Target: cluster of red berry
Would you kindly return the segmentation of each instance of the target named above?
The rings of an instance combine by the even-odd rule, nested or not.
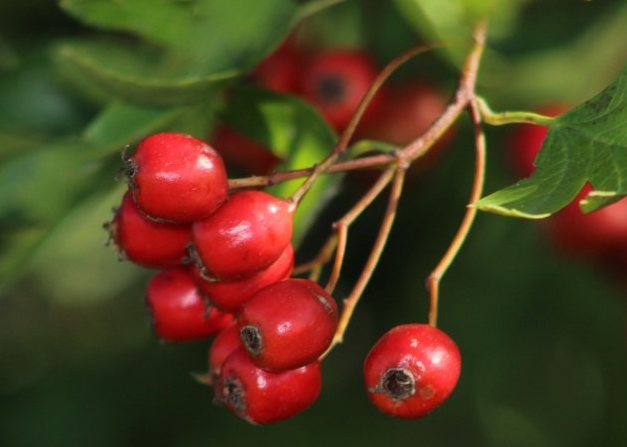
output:
[[[226,172],[220,155],[205,142],[184,134],[162,133],[145,138],[130,157],[125,157],[129,189],[107,228],[123,257],[143,266],[160,269],[148,283],[146,299],[157,335],[166,341],[187,341],[217,335],[210,348],[208,381],[214,386],[217,400],[239,416],[252,423],[265,424],[289,418],[308,408],[317,398],[321,389],[320,360],[331,345],[338,325],[338,307],[332,296],[316,283],[308,279],[290,278],[294,264],[294,250],[291,244],[293,206],[289,201],[255,190],[242,190],[229,194]],[[386,413],[405,418],[422,416],[440,404],[452,392],[460,373],[460,354],[454,342],[441,331],[429,325],[411,324],[396,327],[383,336],[370,352],[363,367],[369,395],[376,406]]]

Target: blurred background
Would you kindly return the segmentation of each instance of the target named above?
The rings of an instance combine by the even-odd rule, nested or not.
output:
[[[408,443],[429,446],[627,446],[627,262],[624,257],[573,256],[553,241],[545,223],[480,214],[465,246],[442,283],[439,326],[459,344],[463,358],[462,377],[445,405],[418,421],[397,420],[380,413],[368,402],[361,373],[363,358],[382,333],[399,323],[426,322],[428,310],[424,281],[448,245],[464,213],[473,173],[472,131],[464,116],[435,155],[412,169],[388,247],[347,332],[345,340],[323,363],[324,385],[319,401],[299,417],[264,428],[250,425],[214,403],[212,390],[192,379],[191,372],[206,372],[209,341],[162,344],[151,331],[143,302],[145,283],[154,272],[119,260],[103,229],[127,187],[118,180],[121,149],[156,131],[175,130],[212,140],[221,125],[232,128],[274,153],[259,160],[222,143],[231,177],[312,164],[324,155],[334,140],[334,130],[299,91],[281,91],[263,82],[258,64],[286,45],[307,57],[340,48],[366,54],[379,67],[417,42],[445,41],[453,44],[410,61],[389,82],[398,87],[416,82],[441,98],[440,108],[452,95],[469,25],[477,14],[489,13],[493,18],[478,89],[497,110],[538,110],[551,105],[580,104],[613,80],[627,60],[627,3],[619,0],[584,2],[561,0],[503,2],[478,0],[427,2],[417,0],[273,1],[258,3],[250,0],[128,0],[119,3],[102,0],[26,0],[0,3],[0,445],[6,447],[251,445],[375,445]],[[360,197],[371,176],[352,174],[323,180],[298,218],[298,261],[303,262],[315,255],[335,221]],[[505,186],[521,176],[513,146],[520,125],[486,129],[489,149],[487,193]],[[335,295],[339,302],[359,275],[380,221],[385,201],[376,202],[351,229],[345,271]],[[364,129],[361,136],[401,144],[393,135]],[[286,195],[287,185],[274,191]]]

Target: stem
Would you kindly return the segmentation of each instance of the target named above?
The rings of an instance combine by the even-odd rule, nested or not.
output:
[[[468,206],[459,228],[444,255],[427,279],[427,285],[430,295],[430,301],[429,324],[433,326],[437,326],[438,307],[439,295],[439,283],[458,253],[468,234],[476,216],[477,208],[473,206],[475,202],[479,200],[482,194],[485,176],[485,169],[486,149],[485,138],[481,124],[481,114],[475,101],[471,101],[469,105],[469,110],[473,123],[475,135],[475,149],[476,163],[471,193]]]
[[[270,186],[287,181],[311,175],[317,166],[294,170],[279,172],[266,176],[254,176],[245,178],[231,179],[227,182],[230,190],[243,188],[256,187],[265,187]],[[323,174],[343,172],[388,166],[396,161],[398,157],[391,154],[380,154],[337,163],[321,174]]]
[[[350,226],[361,214],[379,195],[390,182],[395,175],[396,167],[390,167],[381,175],[377,181],[346,215],[336,222],[334,226],[337,233],[337,244],[336,255],[331,273],[325,289],[331,295],[339,279],[343,262],[347,242],[348,230]]]
[[[531,112],[523,111],[508,111],[499,113],[492,111],[486,101],[482,97],[477,97],[478,108],[481,114],[482,120],[486,123],[495,126],[516,123],[526,123],[547,126],[551,125],[555,118]]]
[[[313,185],[319,176],[326,172],[345,152],[350,141],[365,111],[371,100],[390,75],[401,65],[413,57],[426,51],[434,47],[431,45],[422,45],[411,49],[395,58],[384,67],[359,103],[358,107],[347,126],[343,131],[336,145],[323,161],[315,167],[309,176],[290,198],[295,207],[300,201]]]
[[[336,345],[343,341],[344,334],[357,304],[375,269],[385,246],[396,215],[398,204],[402,191],[406,167],[404,166],[398,166],[395,170],[394,179],[390,193],[388,204],[381,226],[369,257],[359,278],[348,297],[344,300],[344,304],[335,335],[327,353]]]
[[[330,260],[337,244],[337,234],[332,234],[320,250],[314,259],[295,267],[292,273],[294,275],[299,275],[306,272],[311,272],[309,279],[316,282],[318,281],[321,271],[322,266]]]

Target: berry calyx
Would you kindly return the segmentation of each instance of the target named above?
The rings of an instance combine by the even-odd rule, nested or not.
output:
[[[279,371],[300,367],[313,361],[326,351],[332,340],[337,326],[338,318],[337,305],[331,296],[315,282],[304,279],[288,279],[268,286],[256,293],[243,307],[238,319],[241,340],[256,365],[268,370]]]
[[[403,418],[416,418],[425,415],[441,404],[450,394],[457,383],[461,370],[461,357],[457,345],[443,332],[432,326],[424,324],[408,324],[395,327],[383,335],[368,353],[364,365],[364,375],[369,397],[375,406],[384,413]]]
[[[261,191],[249,190],[235,193],[209,218],[195,223],[192,227],[192,246],[191,254],[199,266],[203,275],[208,279],[228,280],[246,277],[267,268],[274,263],[288,246],[292,235],[292,219],[294,210],[289,202]]]
[[[222,366],[218,388],[218,397],[228,409],[249,422],[256,424],[269,424],[290,418],[300,413],[313,404],[318,397],[321,389],[321,378],[320,363],[316,361],[296,369],[280,372],[270,372],[255,365],[243,348],[239,348],[229,355]]]
[[[206,295],[211,304],[220,309],[235,314],[239,313],[243,305],[252,298],[255,293],[267,286],[287,278],[291,275],[294,264],[294,251],[293,247],[290,243],[288,246],[274,263],[267,268],[250,276],[240,279],[217,281],[209,281],[205,280],[197,267],[192,270],[195,282],[200,291]]]
[[[357,50],[334,50],[318,54],[310,58],[303,68],[302,74],[299,80],[298,90],[300,94],[318,108],[323,116],[337,129],[341,129],[347,125],[362,98],[377,76],[377,68],[370,56]],[[370,105],[369,112],[374,109],[377,105]]]
[[[176,224],[165,222],[156,222],[146,217],[137,207],[133,201],[131,192],[127,192],[123,197],[121,205],[116,211],[114,218],[107,226],[111,237],[122,256],[142,266],[154,268],[164,268],[173,267],[182,263],[182,259],[187,256],[187,246],[191,239],[191,226],[186,224]]]
[[[205,142],[188,135],[177,133],[160,133],[148,137],[140,142],[135,152],[127,161],[127,175],[129,184],[132,189],[135,202],[144,213],[156,220],[164,220],[181,223],[188,223],[206,218],[214,212],[226,198],[228,190],[227,176],[223,163],[218,153]]]
[[[158,272],[152,277],[147,286],[146,303],[151,315],[153,329],[160,338],[167,341],[185,341],[210,337],[221,330],[233,320],[232,315],[213,308],[198,292],[190,274],[186,268],[178,267]]]

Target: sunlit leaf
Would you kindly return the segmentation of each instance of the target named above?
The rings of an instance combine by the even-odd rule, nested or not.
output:
[[[627,65],[614,82],[595,97],[557,118],[551,125],[541,151],[535,161],[536,169],[531,176],[481,199],[477,205],[479,209],[517,217],[536,218],[545,217],[565,206],[577,195],[586,182],[590,182],[595,190],[582,201],[582,209],[587,212],[616,201],[627,194]]]

